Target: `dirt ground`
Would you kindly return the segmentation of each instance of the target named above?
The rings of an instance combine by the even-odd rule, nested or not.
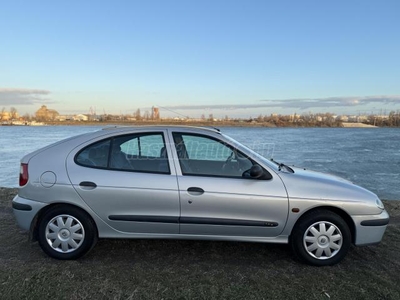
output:
[[[85,257],[76,261],[57,261],[46,256],[41,250],[38,244],[28,242],[28,235],[19,229],[12,214],[11,201],[16,193],[15,189],[0,188],[0,299],[353,299],[400,299],[400,201],[385,201],[385,205],[391,216],[391,221],[381,244],[367,247],[352,247],[344,261],[336,266],[319,268],[304,265],[294,261],[288,245],[222,242],[156,240],[100,240],[94,249]]]

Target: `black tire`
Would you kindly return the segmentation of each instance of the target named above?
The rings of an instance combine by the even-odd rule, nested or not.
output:
[[[62,260],[73,260],[81,257],[90,251],[96,243],[98,238],[97,228],[93,220],[87,213],[80,209],[72,206],[59,205],[51,208],[42,215],[38,222],[38,242],[44,252],[51,257]],[[61,244],[57,246],[58,242]]]
[[[337,264],[346,256],[351,244],[351,233],[348,225],[340,216],[333,212],[326,210],[316,210],[306,214],[300,219],[293,230],[290,239],[290,243],[295,256],[300,260],[310,265],[317,266],[324,266]]]

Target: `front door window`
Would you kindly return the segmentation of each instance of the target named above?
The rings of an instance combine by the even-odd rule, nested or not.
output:
[[[253,163],[250,159],[236,150],[220,141],[206,136],[200,135],[180,133],[174,133],[173,135],[176,149],[183,175],[209,176],[243,178],[243,174],[252,167]]]

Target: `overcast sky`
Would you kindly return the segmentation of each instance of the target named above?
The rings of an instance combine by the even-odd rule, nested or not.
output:
[[[330,112],[351,114],[387,111],[400,109],[400,1],[266,1],[224,1],[220,0],[184,1],[15,1],[3,1],[0,11],[0,108],[15,106],[20,113],[33,113],[44,104],[62,114],[87,113],[91,107],[99,113],[131,113],[138,108],[145,110],[154,105],[161,107],[161,114],[170,116],[174,113],[198,117],[202,114],[227,115],[248,117],[260,114],[281,113]]]

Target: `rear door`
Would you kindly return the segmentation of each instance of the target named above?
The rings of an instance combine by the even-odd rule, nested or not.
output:
[[[180,234],[255,237],[276,237],[284,230],[288,213],[288,197],[281,179],[273,172],[261,179],[251,179],[244,173],[253,165],[258,163],[251,159],[219,138],[218,135],[212,136],[187,132],[172,132],[170,139],[174,141],[176,150],[174,154],[178,163],[178,179],[181,202]]]
[[[171,166],[168,158],[172,154],[164,131],[148,132],[146,131],[120,135],[85,144],[71,152],[67,159],[67,169],[70,180],[77,192],[93,211],[114,229],[125,232],[140,233],[148,233],[175,234],[179,233],[179,214],[180,210],[178,189],[175,168]]]

